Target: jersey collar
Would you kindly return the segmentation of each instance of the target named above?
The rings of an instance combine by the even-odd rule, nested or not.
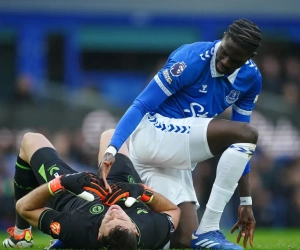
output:
[[[213,57],[211,58],[210,65],[211,74],[213,78],[217,77],[221,77],[225,75],[217,72],[215,63],[216,59],[216,53],[221,43],[221,41],[220,41],[215,44],[214,49]],[[232,84],[233,84],[240,69],[241,68],[237,68],[231,75],[230,74],[227,78],[231,83]]]

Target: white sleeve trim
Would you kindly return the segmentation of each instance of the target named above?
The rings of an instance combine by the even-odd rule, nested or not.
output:
[[[168,96],[171,96],[172,94],[164,85],[160,79],[157,74],[156,74],[154,78],[154,79],[163,92]]]
[[[236,112],[242,115],[245,115],[250,116],[252,113],[252,111],[248,111],[240,108],[238,107],[234,104],[233,103],[232,107]]]

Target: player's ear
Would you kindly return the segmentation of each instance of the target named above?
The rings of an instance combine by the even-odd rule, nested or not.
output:
[[[97,241],[98,240],[99,242],[102,236],[100,228],[101,228],[100,226],[98,233]]]
[[[133,222],[134,232],[136,236],[139,236],[139,233],[137,229],[135,224]]]

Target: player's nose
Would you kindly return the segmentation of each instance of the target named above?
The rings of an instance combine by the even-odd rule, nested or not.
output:
[[[221,64],[222,63],[224,67],[229,68],[230,68],[231,64],[230,62],[230,58],[229,57],[225,57],[221,60]]]

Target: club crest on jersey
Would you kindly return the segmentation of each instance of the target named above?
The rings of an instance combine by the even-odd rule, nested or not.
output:
[[[177,77],[181,75],[187,66],[185,62],[181,61],[183,62],[178,62],[173,64],[170,70],[170,72],[172,75]]]
[[[61,230],[61,228],[60,223],[56,222],[52,222],[50,226],[50,228],[51,232],[55,235],[59,235]]]
[[[228,104],[232,104],[238,100],[240,93],[240,91],[235,90],[231,90],[231,93],[230,91],[229,95],[226,96],[226,101]]]

